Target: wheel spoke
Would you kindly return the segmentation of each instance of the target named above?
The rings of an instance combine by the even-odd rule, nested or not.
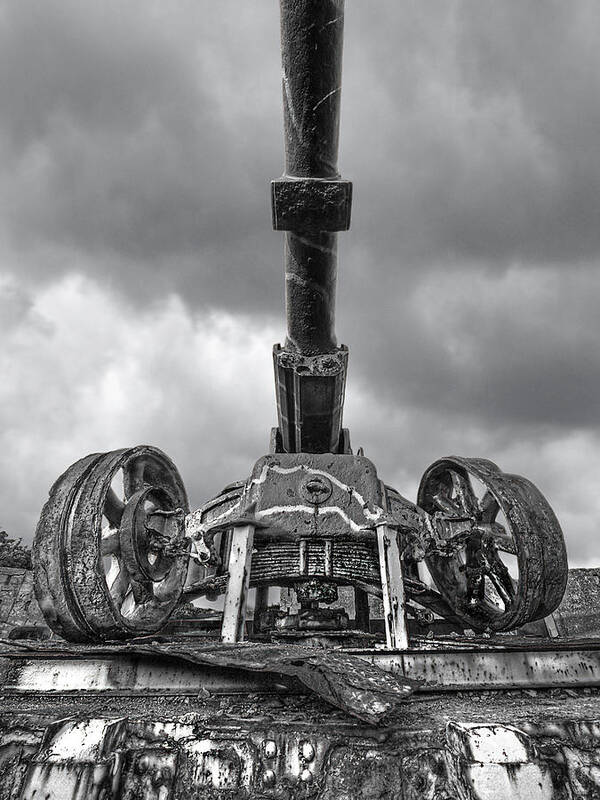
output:
[[[500,508],[498,502],[492,493],[488,489],[480,502],[481,514],[482,521],[488,523],[493,522]]]
[[[103,513],[113,528],[118,528],[123,514],[124,506],[123,501],[119,499],[112,486],[107,493],[104,503]]]
[[[136,604],[140,604],[148,601],[153,595],[153,585],[151,581],[144,581],[131,579],[131,585],[134,599]]]
[[[441,490],[431,498],[439,510],[451,516],[459,516],[461,511],[457,504],[450,498],[446,492]]]
[[[129,575],[123,563],[117,557],[113,555],[110,569],[106,576],[106,582],[111,598],[117,609],[120,609],[130,586],[130,580]]]
[[[154,622],[157,613],[160,613],[161,605],[156,599],[153,598],[141,604],[136,604],[130,611],[127,616],[130,623],[143,627]]]
[[[503,603],[506,611],[510,606],[514,598],[514,588],[512,580],[507,570],[506,575],[499,575],[493,572],[489,574],[490,580]]]
[[[151,467],[151,461],[143,454],[128,460],[123,468],[124,476],[124,486],[127,499],[147,484],[145,479],[147,468]]]
[[[177,547],[169,548],[171,520],[161,520],[158,511],[170,512],[180,508],[185,515],[189,507],[181,477],[170,459],[157,448],[142,446],[88,455],[68,469],[53,486],[37,529],[34,556],[36,589],[42,601],[42,610],[55,633],[74,641],[120,639],[156,630],[163,625],[181,594],[187,561],[187,553]],[[174,566],[180,578],[178,590],[169,591],[169,582],[162,588],[170,599],[160,603],[153,597],[153,582],[162,581]],[[135,520],[128,519],[138,508],[131,500],[131,490],[136,484],[152,493],[147,508],[141,506]],[[142,607],[139,625],[129,623],[139,603]],[[147,531],[145,525],[147,516],[157,519],[151,525],[157,531]],[[178,517],[172,533],[179,532],[182,520]],[[126,527],[131,534],[125,544]]]
[[[171,602],[176,600],[181,594],[181,575],[175,564],[165,578],[158,584],[154,585],[154,596],[161,602]]]
[[[516,556],[517,554],[517,549],[513,537],[506,533],[501,533],[493,530],[492,533],[496,547],[499,551]]]
[[[100,553],[102,557],[114,554],[118,554],[120,551],[120,541],[118,532],[109,532],[108,535],[103,535],[100,541]]]
[[[132,614],[137,607],[133,595],[132,590],[130,585],[128,590],[125,595],[123,599],[120,611],[121,616],[129,620]]]
[[[489,614],[490,607],[499,612],[506,607],[505,593],[499,590],[498,582],[493,575],[486,575],[484,596],[479,606],[480,610],[484,613]]]
[[[475,516],[478,511],[478,502],[471,484],[470,480],[467,476],[453,470],[451,474],[455,497],[464,513],[469,516]]]

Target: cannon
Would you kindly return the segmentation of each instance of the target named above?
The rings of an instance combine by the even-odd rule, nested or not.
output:
[[[380,634],[384,648],[404,650],[409,644],[408,619],[427,625],[444,618],[459,630],[506,632],[550,614],[560,603],[567,580],[567,559],[560,525],[542,493],[526,478],[503,472],[491,460],[450,456],[439,459],[425,471],[414,503],[379,478],[374,464],[360,450],[353,454],[348,430],[342,426],[349,349],[337,343],[334,326],[338,233],[349,229],[353,185],[340,176],[337,166],[344,11],[344,0],[281,0],[285,173],[271,184],[273,228],[284,232],[287,337],[273,352],[278,423],[271,433],[270,452],[258,459],[249,477],[232,484],[192,513],[176,466],[162,451],[147,445],[88,455],[68,468],[52,487],[35,535],[34,558],[36,595],[49,626],[64,639],[79,642],[122,640],[160,631],[181,602],[202,597],[222,601],[221,641],[236,642],[247,636],[262,639],[321,636],[341,643],[350,632],[372,644]],[[370,597],[382,599],[383,630],[373,633]],[[335,605],[341,586],[353,593],[354,617]],[[255,590],[253,627],[246,623],[249,591]],[[283,595],[296,599],[293,608],[280,601]]]

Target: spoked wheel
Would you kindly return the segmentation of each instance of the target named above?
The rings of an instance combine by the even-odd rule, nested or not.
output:
[[[436,586],[467,626],[475,630],[509,630],[549,614],[559,605],[565,590],[568,572],[566,552],[561,528],[551,508],[539,490],[528,480],[520,476],[504,473],[489,460],[453,457],[436,461],[424,474],[418,491],[418,505],[430,514],[441,541],[426,563]]]
[[[36,595],[49,627],[70,641],[90,641],[127,638],[153,632],[161,628],[180,599],[186,575],[189,543],[184,537],[184,517],[188,510],[187,496],[179,473],[168,457],[156,448],[142,446],[87,456],[74,464],[54,483],[38,524],[33,551]]]

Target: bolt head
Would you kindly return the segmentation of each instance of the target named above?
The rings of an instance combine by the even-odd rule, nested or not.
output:
[[[269,769],[264,771],[262,778],[263,785],[267,788],[273,787],[276,782],[276,776],[274,771]]]
[[[140,774],[144,774],[148,769],[150,765],[150,760],[148,756],[144,755],[138,760],[137,765],[137,772]]]
[[[272,740],[265,740],[263,743],[263,748],[264,754],[266,758],[270,759],[274,758],[277,754],[278,750],[276,742]]]
[[[314,746],[308,741],[303,743],[301,751],[302,759],[307,762],[311,762],[315,756],[315,751]]]
[[[155,770],[151,781],[154,786],[158,786],[162,784],[164,780],[163,771],[159,768],[159,769]]]

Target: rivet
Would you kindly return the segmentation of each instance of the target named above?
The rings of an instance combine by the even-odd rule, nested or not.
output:
[[[274,786],[276,781],[276,776],[274,770],[266,770],[263,774],[262,779],[263,785],[268,788]]]
[[[308,741],[303,743],[302,748],[302,757],[305,762],[310,762],[314,759],[315,755],[315,750],[312,744]]]
[[[266,758],[270,759],[274,758],[277,754],[278,750],[276,742],[272,740],[265,740],[263,743],[263,748],[264,754]]]
[[[140,758],[137,764],[137,769],[138,773],[143,774],[148,770],[150,763],[150,758],[146,755]]]
[[[300,780],[306,783],[307,783],[311,782],[313,778],[313,774],[312,773],[309,769],[306,769],[301,772],[300,776]]]
[[[161,769],[160,768],[155,770],[153,775],[152,778],[152,783],[154,786],[158,786],[162,784],[163,782],[163,773]]]

